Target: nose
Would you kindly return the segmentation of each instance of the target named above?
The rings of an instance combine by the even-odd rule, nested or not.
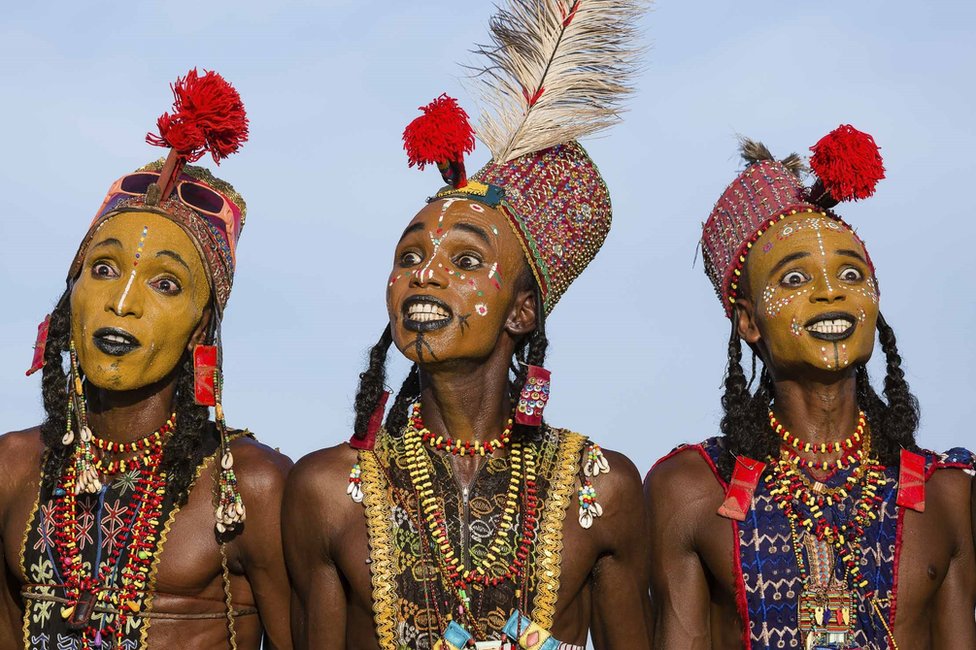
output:
[[[109,296],[105,307],[106,311],[109,311],[120,317],[132,316],[137,318],[142,316],[143,304],[142,288],[137,280],[137,275],[134,268],[128,276],[124,284],[121,284],[120,290],[117,294]]]
[[[839,282],[835,280],[832,281],[825,270],[814,279],[813,288],[810,298],[810,302],[829,304],[838,301],[843,301],[845,298],[844,294],[840,287]]]
[[[442,262],[438,259],[439,255],[435,252],[426,262],[411,273],[411,286],[421,288],[429,286],[434,286],[440,288],[445,288],[448,284],[448,274]]]

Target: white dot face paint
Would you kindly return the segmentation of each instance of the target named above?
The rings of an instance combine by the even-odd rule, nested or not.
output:
[[[123,313],[125,301],[130,291],[137,274],[137,268],[145,247],[146,240],[149,232],[148,226],[143,226],[141,236],[137,246],[137,250],[133,264],[133,267],[130,272],[128,280],[123,291],[120,295],[116,309],[117,313]]]
[[[478,315],[483,317],[488,315],[488,307],[483,303],[479,303],[475,305],[475,310]]]

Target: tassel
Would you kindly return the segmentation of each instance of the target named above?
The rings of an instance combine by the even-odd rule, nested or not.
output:
[[[809,166],[819,179],[811,191],[811,199],[824,207],[832,207],[840,202],[867,198],[874,194],[877,183],[886,176],[879,148],[871,135],[862,132],[849,125],[841,125],[811,147],[812,155]]]
[[[463,187],[467,181],[463,163],[464,155],[474,150],[475,144],[474,132],[469,122],[468,116],[453,97],[443,94],[428,105],[420,108],[423,114],[411,122],[405,129],[403,135],[404,148],[407,153],[410,167],[417,166],[422,170],[429,164],[437,165],[445,181],[455,188]]]

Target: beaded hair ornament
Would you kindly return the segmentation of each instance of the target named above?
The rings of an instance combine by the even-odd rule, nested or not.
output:
[[[403,138],[410,166],[436,164],[447,184],[432,200],[451,196],[467,198],[503,210],[519,240],[541,292],[545,312],[549,314],[567,288],[595,257],[610,230],[612,213],[609,192],[596,166],[576,140],[608,128],[619,121],[622,101],[632,90],[630,83],[640,51],[635,45],[638,19],[646,3],[642,0],[509,0],[490,23],[492,43],[476,49],[486,63],[476,68],[483,104],[491,108],[483,113],[476,132],[455,100],[444,94],[420,110],[424,113],[406,128]],[[475,148],[475,136],[488,146],[493,159],[469,179],[465,173],[464,156]]]
[[[795,153],[778,162],[763,144],[742,138],[740,150],[747,167],[724,191],[704,224],[701,243],[706,272],[723,304],[727,316],[731,318],[738,291],[738,284],[749,250],[765,231],[787,216],[804,212],[822,214],[850,228],[842,219],[830,210],[840,202],[863,199],[873,195],[877,183],[885,177],[883,162],[873,138],[849,125],[841,125],[811,147],[810,169],[816,178],[812,187],[806,187],[801,180],[807,170],[800,156]],[[875,269],[868,258],[872,274]]]
[[[221,366],[220,320],[230,293],[236,261],[236,246],[245,221],[246,207],[244,201],[229,184],[215,177],[205,169],[187,164],[210,153],[215,163],[238,151],[248,138],[248,121],[242,101],[236,89],[217,72],[193,70],[170,86],[174,95],[173,113],[163,113],[157,120],[158,133],[146,134],[148,144],[169,148],[165,161],[150,164],[117,180],[109,190],[77,252],[68,275],[69,287],[78,276],[88,247],[100,227],[113,217],[126,212],[147,211],[166,217],[181,227],[193,242],[204,263],[213,297],[212,331],[213,345],[197,345],[193,353],[195,401],[202,406],[214,406],[221,447],[220,473],[217,485],[216,528],[221,534],[230,531],[245,520],[245,509],[238,489],[221,400],[222,377]],[[73,359],[74,409],[79,418],[79,437],[66,433],[64,444],[78,445],[76,456],[84,461],[79,469],[80,480],[77,487],[80,492],[96,492],[100,486],[91,448],[93,436],[84,419],[80,372],[77,361]],[[38,330],[34,361],[28,375],[42,367],[47,330],[46,319]]]

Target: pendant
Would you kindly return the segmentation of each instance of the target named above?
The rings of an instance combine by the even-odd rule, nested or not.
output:
[[[77,600],[68,617],[67,626],[70,630],[79,631],[88,627],[97,601],[97,596],[95,592],[85,590],[80,592]]]
[[[472,640],[471,634],[460,625],[454,621],[450,621],[441,638],[433,645],[433,650],[460,650],[466,647],[468,643]]]
[[[550,632],[521,614],[519,610],[515,610],[503,629],[504,633],[523,650],[557,650],[560,645],[559,641],[552,636]]]

